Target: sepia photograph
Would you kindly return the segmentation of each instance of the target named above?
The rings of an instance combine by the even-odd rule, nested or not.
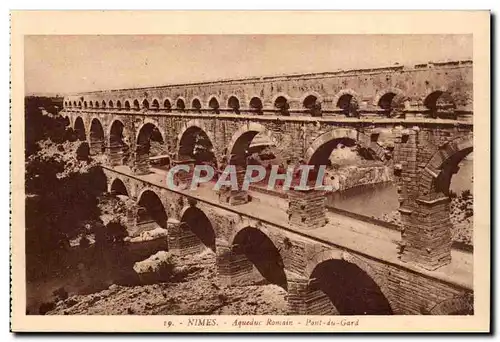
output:
[[[478,113],[475,92],[478,85],[476,70],[485,66],[477,63],[472,32],[423,34],[366,33],[152,34],[22,34],[23,94],[16,115],[23,121],[16,154],[23,177],[18,205],[22,207],[22,220],[12,220],[11,231],[22,231],[20,256],[23,289],[21,315],[33,320],[43,316],[160,317],[164,330],[209,328],[263,330],[296,329],[362,330],[362,317],[409,316],[454,316],[458,319],[488,317],[488,304],[477,310],[478,267],[489,276],[489,214],[478,213],[477,177],[489,185],[489,166],[478,171],[478,160],[489,163],[488,141],[477,135],[476,118],[489,123],[489,108]]]

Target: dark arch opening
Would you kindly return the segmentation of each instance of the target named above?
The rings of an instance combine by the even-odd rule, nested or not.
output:
[[[456,107],[455,103],[450,93],[441,91],[434,91],[426,97],[424,101],[424,105],[430,112],[430,117],[437,117],[441,114],[447,114],[455,111]]]
[[[142,103],[142,107],[147,110],[149,109],[149,101],[148,103],[147,99],[144,99]]]
[[[342,113],[348,117],[357,117],[358,115],[359,104],[358,104],[357,100],[353,95],[349,94],[343,94],[339,99],[336,105],[336,106],[342,110]]]
[[[201,103],[199,99],[193,99],[192,104],[192,109],[197,113],[201,113]]]
[[[138,204],[141,208],[138,210],[137,225],[139,230],[149,230],[154,229],[158,227],[165,229],[167,228],[167,215],[163,205],[160,199],[156,193],[149,190],[145,190],[142,194],[139,200]]]
[[[231,96],[228,100],[228,106],[234,113],[239,114],[240,114],[240,103],[238,98],[234,96]]]
[[[164,109],[168,112],[172,111],[171,110],[171,102],[167,99],[166,99],[163,104]]]
[[[79,108],[82,108],[82,102],[79,102],[78,105]]]
[[[136,111],[140,110],[140,105],[138,100],[136,98],[133,103],[134,109],[134,110],[138,110]]]
[[[356,265],[342,260],[335,260],[331,259],[323,262],[317,265],[310,276],[311,282],[309,286],[312,291],[316,290],[323,294],[333,305],[340,315],[392,315],[393,313],[387,299],[383,294],[380,288],[369,275]]]
[[[185,105],[184,100],[180,99],[178,99],[176,103],[176,109],[180,111],[184,111],[185,109]]]
[[[159,110],[159,106],[160,108],[158,100],[154,99],[152,103],[152,109],[156,111],[157,110]]]
[[[229,164],[237,165],[242,161],[248,162],[251,164],[267,164],[272,163],[276,156],[272,152],[274,145],[267,137],[265,134],[259,134],[260,132],[256,130],[249,130],[240,135],[236,140],[231,148]],[[261,162],[264,154],[270,158],[266,158],[266,163]]]
[[[97,101],[95,101],[95,108],[99,108],[99,102]]]
[[[204,164],[211,165],[216,168],[217,166],[217,162],[215,157],[213,145],[206,132],[199,127],[195,126],[190,126],[183,134],[180,140],[178,155],[180,159],[194,159],[197,164]]]
[[[111,108],[113,108],[113,102],[111,99],[108,103],[108,107]]]
[[[64,103],[64,107],[69,107],[68,102],[69,101],[65,101]]]
[[[106,103],[104,99],[102,102],[102,108],[106,108]]]
[[[330,158],[334,150],[338,148],[347,148],[351,149],[356,147],[356,141],[352,139],[348,138],[336,138],[338,139],[333,139],[326,142],[318,148],[316,150],[310,158],[309,163],[311,165],[319,166],[321,165],[325,165],[329,166],[331,163]],[[365,157],[370,157],[369,155]]]
[[[130,155],[130,150],[129,145],[125,142],[124,129],[124,125],[120,120],[116,120],[111,124],[110,134],[109,161],[110,165],[114,166],[119,165],[125,165],[129,159]]]
[[[262,114],[263,105],[261,99],[257,97],[253,97],[250,101],[250,107],[252,111],[253,112],[260,115]]]
[[[313,117],[317,117],[322,116],[321,107],[321,103],[319,102],[317,97],[313,95],[309,95],[304,99],[303,104],[303,105]]]
[[[274,105],[277,110],[278,110],[280,115],[288,116],[289,114],[289,104],[287,100],[284,96],[280,96],[275,100]]]
[[[131,106],[130,108],[130,102],[127,100],[126,99],[124,106],[126,110],[130,110]]]
[[[209,106],[214,114],[218,114],[220,113],[219,104],[218,100],[214,97],[212,97],[209,101]]]
[[[182,217],[181,221],[198,239],[202,244],[210,249],[215,252],[216,249],[215,244],[216,235],[213,227],[210,221],[203,211],[198,208],[194,207],[189,207],[184,213]]]
[[[76,132],[77,138],[77,139],[81,141],[85,141],[86,139],[86,133],[84,123],[82,118],[81,117],[77,117],[74,124],[74,131]]]
[[[247,273],[251,273],[259,282],[269,283],[277,285],[287,290],[287,280],[285,272],[283,260],[278,250],[272,241],[264,233],[257,229],[252,227],[246,227],[237,233],[233,241],[233,254],[237,258],[244,259],[238,264],[247,270]]]
[[[87,106],[87,101],[84,101],[84,107],[86,110]]]
[[[394,97],[395,99],[396,94],[392,92],[390,92],[385,94],[379,99],[378,104],[379,107],[384,110],[384,113],[389,116],[394,108],[395,107],[393,103]]]
[[[116,107],[120,110],[122,107],[121,101],[119,99],[116,103]]]
[[[117,178],[112,182],[110,190],[111,194],[116,196],[118,195],[125,196],[129,197],[127,189],[124,183],[119,179]]]
[[[105,151],[105,147],[104,132],[101,122],[98,119],[94,118],[91,123],[90,132],[90,152],[92,155],[96,155],[101,153]]]
[[[74,108],[75,107],[77,107],[77,104],[75,100],[73,103]]]
[[[159,130],[158,127],[151,123],[146,123],[141,129],[138,136],[136,150],[136,162],[135,166],[138,173],[149,173],[151,164],[151,158],[166,155],[165,147],[165,143]]]
[[[93,102],[91,101],[89,101],[89,108],[93,108]]]

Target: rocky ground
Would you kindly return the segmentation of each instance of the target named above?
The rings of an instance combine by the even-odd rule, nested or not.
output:
[[[56,303],[54,308],[46,313],[52,315],[117,315],[124,314],[147,315],[227,314],[249,315],[278,314],[286,314],[285,290],[275,285],[267,285],[236,287],[224,287],[218,284],[215,272],[215,256],[213,252],[207,250],[195,256],[180,258],[177,262],[186,270],[184,278],[155,284],[131,286],[121,286],[113,284],[106,290],[87,295],[73,295]]]

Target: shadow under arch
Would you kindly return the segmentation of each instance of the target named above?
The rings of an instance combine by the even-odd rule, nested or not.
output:
[[[349,147],[359,146],[358,151],[359,154],[366,159],[385,161],[385,149],[366,135],[353,129],[337,128],[323,134],[314,140],[310,147],[306,150],[305,157],[307,164],[312,165],[327,165],[331,154],[336,147],[340,144]]]
[[[160,227],[167,230],[167,223],[168,217],[162,202],[158,194],[151,190],[147,189],[142,192],[138,198],[138,204],[140,208],[137,214],[137,224],[143,226],[147,226],[144,230],[152,229]]]
[[[357,265],[341,259],[328,259],[317,264],[310,275],[309,291],[319,291],[330,301],[334,308],[330,308],[329,314],[352,315],[392,315],[393,313],[389,300],[385,297],[377,283],[364,271]]]
[[[129,197],[129,193],[123,181],[119,178],[115,178],[111,183],[110,185],[109,192],[113,195],[118,195],[125,196]]]
[[[112,122],[110,127],[109,136],[109,162],[112,166],[126,164],[129,158],[130,153],[129,148],[129,144],[126,143],[127,139],[125,136],[125,127],[122,121],[117,119]]]
[[[215,252],[216,250],[216,234],[213,226],[210,220],[202,210],[196,207],[187,207],[183,212],[181,216],[181,224],[185,225],[187,229],[195,235],[202,244],[210,249]]]
[[[87,140],[86,139],[86,132],[85,125],[83,119],[79,116],[75,119],[74,126],[74,130],[76,134],[78,140],[83,141]]]
[[[184,159],[194,159],[196,164],[209,164],[217,168],[217,160],[214,151],[212,136],[202,123],[196,120],[192,120],[186,124],[186,125],[178,135],[177,158],[181,160]]]
[[[90,151],[92,155],[103,153],[105,150],[105,141],[104,130],[102,125],[99,119],[95,118],[91,120],[90,135]]]
[[[239,230],[234,237],[232,241],[232,252],[235,257],[245,263],[248,273],[252,273],[254,267],[258,274],[254,274],[260,277],[261,281],[277,285],[287,290],[287,278],[285,272],[284,263],[281,255],[278,249],[270,238],[260,230],[251,226],[247,226]]]
[[[165,141],[161,132],[155,124],[151,123],[145,123],[140,129],[137,137],[136,148],[136,157],[135,161],[137,170],[140,173],[148,173],[150,166],[150,162],[149,158],[153,156],[161,155],[165,153]]]

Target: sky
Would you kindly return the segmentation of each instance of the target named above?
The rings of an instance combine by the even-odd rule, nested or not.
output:
[[[109,36],[103,35],[83,36],[25,36],[25,93],[60,95],[87,91],[154,86],[256,76],[321,72],[349,69],[390,66],[396,64],[410,65],[432,61],[472,59],[472,35],[187,35]]]

